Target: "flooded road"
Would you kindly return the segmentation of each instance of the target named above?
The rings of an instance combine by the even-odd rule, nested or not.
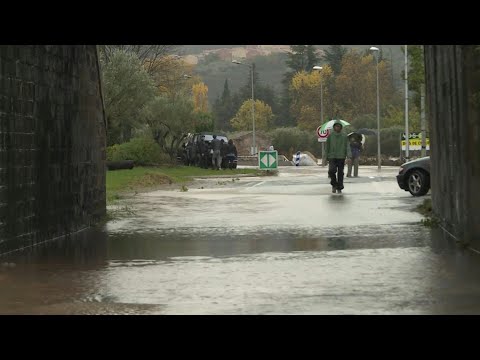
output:
[[[104,228],[81,234],[74,238],[49,243],[13,260],[16,266],[0,266],[0,314],[476,314],[480,312],[480,257],[454,248],[441,234],[420,224],[421,215],[413,211],[425,198],[414,198],[398,188],[395,179],[397,168],[383,168],[380,174],[375,168],[361,167],[361,177],[346,179],[344,194],[331,194],[325,167],[281,168],[279,177],[200,179],[187,192],[159,191],[138,195],[125,201],[134,212],[107,224]]]

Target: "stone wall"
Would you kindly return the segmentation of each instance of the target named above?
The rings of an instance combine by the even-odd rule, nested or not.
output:
[[[429,45],[425,47],[427,97],[431,130],[431,175],[433,211],[441,218],[444,228],[458,238],[473,245],[480,246],[480,106],[480,53],[476,45]]]
[[[85,229],[105,214],[105,149],[106,131],[99,75],[98,53],[95,45],[72,45],[56,46],[40,45],[22,46],[0,45],[0,254]]]

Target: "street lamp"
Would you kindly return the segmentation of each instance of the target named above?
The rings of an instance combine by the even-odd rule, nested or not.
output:
[[[377,156],[378,160],[378,170],[381,170],[381,155],[380,134],[380,110],[379,89],[379,78],[378,67],[379,53],[379,49],[376,47],[370,47],[370,51],[375,52],[376,52],[376,67],[377,97],[377,142],[378,152]]]
[[[243,65],[249,67],[251,71],[251,76],[252,96],[252,120],[253,134],[252,155],[254,155],[257,153],[256,148],[255,127],[255,112],[254,105],[255,107],[254,92],[254,69],[255,65],[254,63],[250,64],[246,64],[241,62],[237,60],[232,60],[232,63],[239,65]]]
[[[322,78],[320,75],[320,84],[321,90],[320,88],[321,102],[321,123],[322,125],[324,120],[323,115],[323,85]],[[325,151],[325,143],[323,142],[321,143],[322,159],[322,166],[325,166],[325,161],[324,157]],[[322,71],[323,67],[319,66],[315,66],[314,65],[313,70],[319,71]]]

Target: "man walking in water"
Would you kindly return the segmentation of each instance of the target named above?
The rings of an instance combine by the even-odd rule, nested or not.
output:
[[[326,152],[329,165],[329,176],[331,179],[332,193],[342,193],[344,186],[343,182],[344,176],[344,172],[345,160],[347,157],[351,158],[351,150],[348,138],[346,134],[342,132],[342,122],[336,121],[333,127],[333,131],[327,139],[326,146]],[[337,176],[337,171],[338,173],[338,179]]]

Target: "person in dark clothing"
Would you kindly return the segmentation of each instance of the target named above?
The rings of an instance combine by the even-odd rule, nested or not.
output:
[[[347,160],[348,162],[348,166],[347,177],[351,177],[352,175],[352,166],[354,169],[354,177],[358,177],[359,160],[362,148],[362,144],[352,136],[350,139],[351,157]]]
[[[198,141],[198,162],[200,167],[203,168],[207,168],[206,163],[206,156],[207,146],[202,138],[200,141]]]
[[[351,157],[351,150],[348,138],[346,134],[342,132],[343,125],[338,121],[334,123],[333,129],[334,130],[327,139],[326,148],[327,157],[329,164],[329,170],[328,172],[331,180],[332,190],[333,193],[342,193],[344,186],[343,182],[345,159]],[[337,171],[338,173],[338,179],[337,176]]]
[[[217,137],[216,135],[213,135],[213,139],[211,143],[212,148],[213,152],[212,157],[212,161],[213,169],[215,169],[219,170],[221,166],[222,159],[221,154],[221,142]]]
[[[221,165],[222,169],[225,169],[226,167],[226,159],[227,147],[227,143],[223,140],[225,139],[221,139],[221,158],[222,156]]]
[[[236,146],[234,144],[232,139],[231,138],[228,142],[228,144],[226,150],[226,158],[229,170],[230,169],[234,168],[233,167],[234,160],[236,159],[238,155]]]

